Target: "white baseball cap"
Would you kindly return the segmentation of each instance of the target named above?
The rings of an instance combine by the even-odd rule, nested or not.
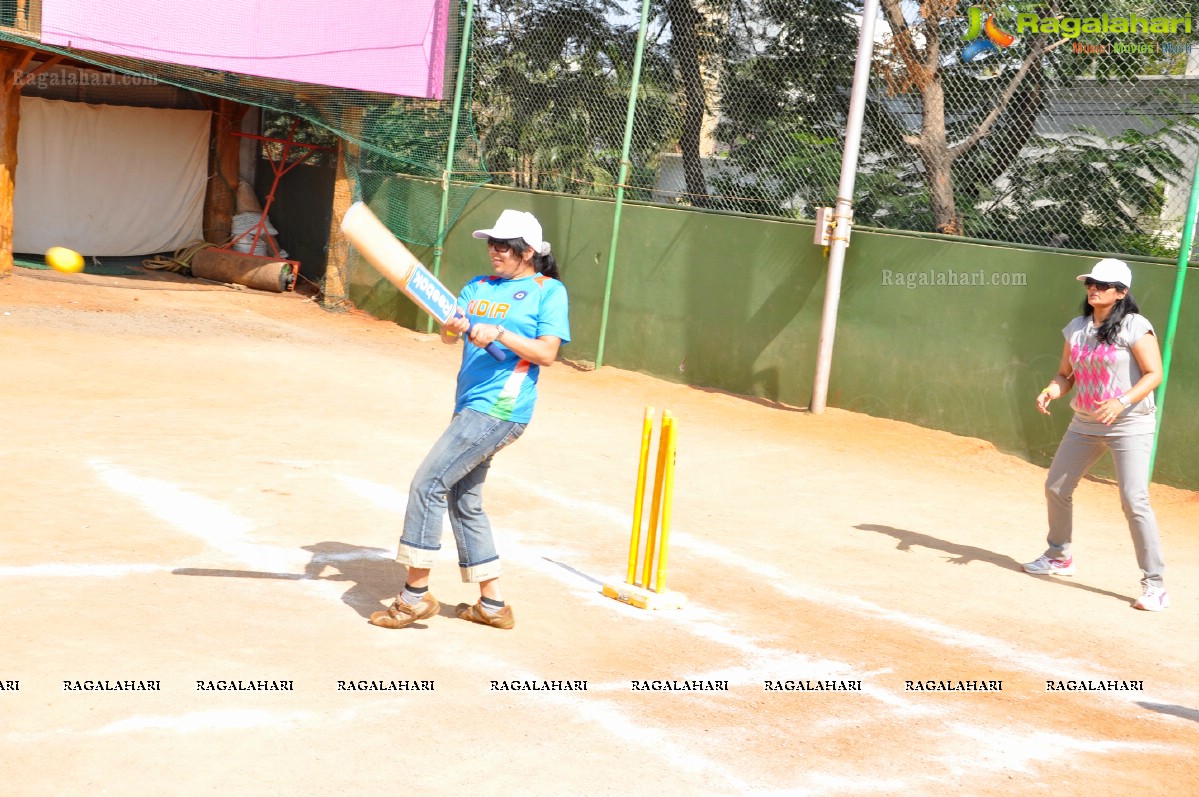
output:
[[[1112,258],[1106,258],[1097,262],[1088,274],[1079,275],[1076,280],[1083,281],[1089,279],[1106,283],[1120,283],[1127,288],[1131,287],[1132,276],[1130,268],[1124,261]]]
[[[544,255],[549,253],[551,248],[549,242],[543,240],[541,224],[532,213],[508,209],[504,209],[492,229],[477,230],[472,233],[473,237],[479,239],[492,238],[502,240],[522,239],[532,247],[537,254]]]

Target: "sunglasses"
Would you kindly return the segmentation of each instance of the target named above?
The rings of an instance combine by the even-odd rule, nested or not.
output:
[[[1093,287],[1100,291],[1101,293],[1116,287],[1116,283],[1101,282],[1090,278],[1085,279],[1085,286],[1089,288]]]
[[[491,238],[487,238],[487,247],[500,254],[505,254],[513,250],[512,242],[509,240],[503,240]]]

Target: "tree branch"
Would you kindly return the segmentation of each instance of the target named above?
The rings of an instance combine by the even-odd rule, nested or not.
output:
[[[923,89],[932,75],[914,42],[911,29],[903,15],[899,0],[881,0],[881,6],[892,32],[895,49],[905,66],[912,81],[918,88]]]
[[[1021,67],[1004,90],[994,110],[984,118],[975,131],[963,141],[950,147],[948,153],[951,160],[955,160],[968,152],[988,134],[995,123],[1005,110],[1034,64],[1047,53],[1068,42],[1068,39],[1063,39],[1049,46],[1042,46],[1038,36],[1038,42],[1030,51],[1022,63]]]

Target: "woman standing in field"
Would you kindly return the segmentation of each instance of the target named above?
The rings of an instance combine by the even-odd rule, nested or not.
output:
[[[1142,595],[1132,606],[1149,611],[1168,609],[1169,599],[1163,583],[1164,566],[1155,516],[1149,504],[1149,464],[1157,424],[1153,391],[1162,380],[1162,360],[1153,327],[1141,314],[1130,292],[1132,273],[1125,262],[1110,258],[1099,261],[1089,273],[1077,277],[1087,285],[1082,312],[1063,329],[1065,343],[1057,375],[1035,400],[1039,411],[1049,415],[1048,403],[1075,388],[1071,406],[1075,413],[1051,465],[1045,487],[1048,506],[1048,549],[1035,561],[1022,565],[1026,573],[1070,576],[1076,572],[1072,554],[1072,496],[1076,485],[1107,449],[1112,452],[1123,511],[1128,523],[1142,575]]]
[[[482,504],[482,488],[495,453],[515,441],[530,422],[536,400],[539,368],[554,363],[561,345],[570,341],[567,294],[539,222],[531,213],[505,209],[492,229],[474,231],[474,238],[486,239],[492,274],[472,279],[456,300],[463,314],[443,324],[442,342],[455,345],[470,328],[458,376],[455,412],[449,426],[418,468],[411,485],[397,560],[408,568],[404,589],[388,609],[371,614],[370,623],[387,628],[401,628],[439,613],[440,605],[428,590],[430,570],[441,546],[442,523],[447,508],[457,547],[462,580],[480,585],[480,602],[458,605],[458,618],[507,630],[514,627],[513,611],[502,598],[499,585],[500,561]],[[499,362],[484,350],[494,341],[508,356]]]

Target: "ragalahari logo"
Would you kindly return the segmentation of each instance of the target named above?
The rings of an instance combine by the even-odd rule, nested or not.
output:
[[[963,39],[969,42],[962,50],[961,55],[963,62],[970,63],[1015,43],[1015,37],[1000,28],[996,22],[993,14],[988,14],[983,22],[984,10],[977,6],[971,6],[968,10],[968,29]]]

